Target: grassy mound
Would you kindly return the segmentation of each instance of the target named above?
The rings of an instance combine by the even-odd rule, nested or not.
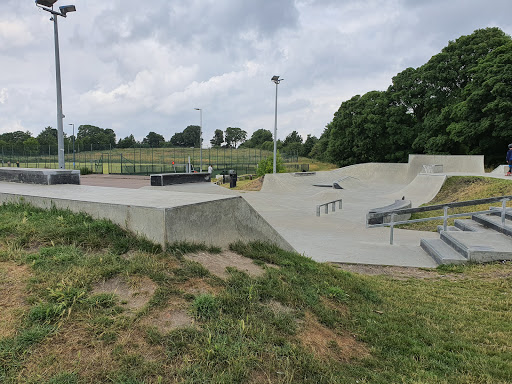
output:
[[[338,269],[264,243],[233,243],[227,252],[198,244],[173,244],[165,251],[145,240],[136,238],[109,222],[58,210],[44,211],[25,205],[2,205],[0,211],[0,383],[387,383],[394,382],[437,383],[503,383],[512,381],[512,312],[512,264],[445,268],[435,271],[425,271],[422,279],[387,276],[363,276]],[[197,253],[202,259],[229,252],[252,261],[263,273],[252,275],[233,267],[227,267],[223,279],[189,256]]]
[[[428,203],[421,206],[427,206],[455,202],[503,196],[508,195],[512,195],[512,180],[508,180],[484,177],[464,176],[454,176],[448,178],[435,198]],[[433,220],[428,222],[408,224],[400,227],[401,228],[416,230],[431,231],[436,232],[437,226],[443,224],[442,220]],[[488,210],[489,204],[485,205],[477,205],[468,207],[454,208],[449,210],[449,214]],[[410,219],[417,219],[429,217],[442,216],[443,210],[433,211],[413,214]],[[448,219],[448,225],[453,225],[454,219]],[[492,206],[501,206],[501,203],[496,203]],[[512,202],[508,202],[506,206],[512,206]]]

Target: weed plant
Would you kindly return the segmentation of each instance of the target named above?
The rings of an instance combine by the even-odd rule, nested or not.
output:
[[[165,251],[143,239],[137,238],[106,221],[96,221],[87,216],[53,209],[45,211],[25,205],[0,205],[0,277],[20,268],[31,272],[24,282],[23,296],[27,308],[12,320],[15,331],[0,337],[0,383],[390,383],[512,383],[512,268],[510,264],[447,266],[431,272],[435,278],[398,280],[382,276],[359,276],[261,242],[231,244],[231,250],[251,259],[265,271],[261,277],[252,277],[234,268],[228,268],[228,278],[223,280],[213,275],[204,267],[183,257],[186,253],[221,251],[198,244],[172,244]],[[153,284],[155,289],[143,305],[131,310],[120,291],[99,292],[94,289],[101,283],[115,281],[138,290],[135,299]],[[190,317],[189,325],[162,329],[162,320],[179,310]],[[12,292],[0,278],[0,295],[8,297]],[[12,311],[8,300],[4,300],[6,311]]]

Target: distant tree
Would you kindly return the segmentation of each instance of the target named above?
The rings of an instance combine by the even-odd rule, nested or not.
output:
[[[34,154],[39,152],[39,143],[37,139],[32,137],[29,138],[23,142],[24,148],[24,150],[30,153],[30,154]]]
[[[123,139],[119,139],[119,141],[117,145],[118,148],[132,148],[136,146],[137,142],[134,137],[133,134],[131,134]]]
[[[213,147],[221,147],[224,141],[224,135],[222,130],[218,129],[216,129],[214,133],[214,135],[210,142]]]
[[[188,125],[183,132],[183,136],[184,146],[189,147],[199,147],[200,135],[201,127],[196,125]]]
[[[185,142],[183,136],[183,132],[179,132],[174,134],[169,141],[170,146],[175,147],[185,147]]]
[[[237,148],[237,143],[240,143],[245,141],[247,136],[247,132],[237,127],[228,127],[225,132],[225,140],[227,144],[228,148],[229,147]]]
[[[162,148],[165,143],[165,138],[161,135],[154,132],[149,132],[147,136],[143,139],[142,143],[147,145],[153,148]]]
[[[302,147],[302,151],[300,152],[300,156],[307,157],[309,157],[311,151],[318,140],[319,139],[314,136],[310,136],[312,135],[308,133],[307,138]]]
[[[285,145],[283,146],[287,146],[293,143],[297,143],[301,144],[303,143],[303,139],[302,138],[297,131],[294,131],[288,135],[285,139],[283,144]]]
[[[253,133],[250,139],[244,142],[244,147],[251,148],[261,148],[262,144],[268,141],[273,141],[273,137],[272,133],[268,130],[264,129],[259,129],[254,132]]]
[[[78,129],[77,136],[77,140],[84,149],[89,151],[92,144],[93,149],[106,149],[110,146],[115,147],[116,145],[116,137],[115,132],[111,129],[103,129],[95,126],[87,125],[81,125]]]
[[[40,132],[38,136],[36,137],[38,141],[40,146],[44,148],[48,148],[48,146],[57,146],[58,142],[58,130],[49,126],[44,129],[44,130]]]

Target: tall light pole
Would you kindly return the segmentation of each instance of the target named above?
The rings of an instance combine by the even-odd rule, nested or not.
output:
[[[276,88],[275,109],[275,116],[274,137],[274,143],[273,162],[273,174],[276,174],[276,164],[277,144],[277,104],[278,88],[278,84],[284,79],[279,79],[279,76],[273,76],[270,80],[276,84]]]
[[[200,150],[200,172],[202,172],[202,109],[200,108],[195,108],[196,111],[197,109],[200,113]]]
[[[73,149],[73,170],[75,167],[75,138],[74,127],[74,123],[72,123],[68,125],[72,125],[73,129],[72,143]]]
[[[57,114],[58,136],[58,163],[60,169],[65,169],[64,152],[63,125],[63,121],[64,115],[62,111],[62,97],[61,84],[60,61],[57,16],[67,17],[67,13],[76,11],[75,5],[68,5],[59,7],[60,12],[54,11],[53,6],[59,0],[36,0],[35,2],[38,7],[52,14],[51,19],[54,23],[55,59],[56,73],[57,103]]]

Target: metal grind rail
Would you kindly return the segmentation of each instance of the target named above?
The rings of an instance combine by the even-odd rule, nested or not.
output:
[[[339,208],[341,211],[342,207],[342,199],[339,199],[332,201],[318,205],[316,207],[316,216],[320,217],[321,207],[325,207],[325,214],[328,214],[329,212],[329,205],[332,205],[331,212],[335,212],[336,210],[336,203],[339,203]]]
[[[463,217],[478,214],[486,214],[498,212],[501,212],[501,222],[503,227],[505,227],[506,209],[506,202],[512,200],[512,196],[500,196],[502,197],[489,198],[466,201],[414,208],[410,208],[392,211],[389,212],[390,218],[390,223],[374,224],[368,224],[369,216],[367,213],[366,222],[367,228],[382,227],[390,226],[390,244],[393,245],[394,237],[394,226],[397,225],[407,224],[437,220],[443,220],[443,229],[447,231],[447,222],[449,218]],[[488,210],[480,211],[475,211],[448,215],[448,209],[461,207],[495,203],[500,201],[503,205],[500,207],[492,207]],[[419,219],[405,220],[395,221],[396,215],[400,215],[431,211],[439,210],[443,209],[443,216],[430,217]]]

